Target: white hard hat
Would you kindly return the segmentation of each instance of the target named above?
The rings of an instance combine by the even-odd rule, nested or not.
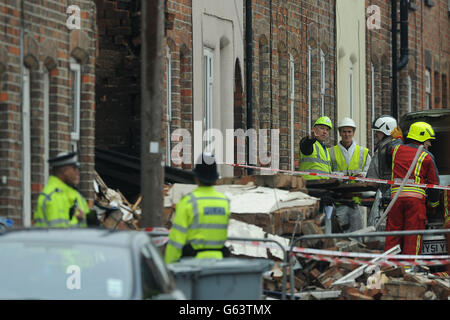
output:
[[[352,127],[356,129],[356,125],[354,121],[350,118],[347,117],[345,118],[339,123],[338,128],[345,127]]]
[[[372,125],[372,130],[383,132],[386,135],[390,135],[393,129],[397,127],[397,121],[392,117],[388,115],[383,115],[374,120],[374,121]]]

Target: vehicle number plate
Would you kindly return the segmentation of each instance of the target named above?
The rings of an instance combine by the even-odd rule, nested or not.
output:
[[[432,255],[447,254],[447,251],[446,240],[444,239],[440,240],[425,240],[423,241],[422,252],[423,255]]]

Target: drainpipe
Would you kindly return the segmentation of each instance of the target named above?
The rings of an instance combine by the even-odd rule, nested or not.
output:
[[[408,61],[408,0],[401,0],[400,7],[400,42],[401,46],[400,49],[400,53],[401,57],[397,67],[399,72],[407,65]]]
[[[24,34],[25,25],[24,14],[24,0],[21,0],[20,5],[21,12],[20,37],[20,80],[21,84],[20,91],[20,110],[21,122],[22,144],[22,180],[21,184],[22,194],[22,225],[27,227],[26,222],[27,214],[25,208],[25,195],[23,191],[25,188],[25,179],[24,175],[25,169],[25,162],[26,160],[24,154],[24,146],[23,148],[24,140],[24,114],[23,116],[24,100],[23,98],[24,94]]]
[[[272,60],[272,52],[273,32],[273,26],[272,7],[272,0],[270,0],[270,10],[269,8],[270,16],[270,41],[269,45],[270,61],[270,67],[269,65],[270,71],[270,129],[274,128],[273,127],[273,108],[272,89],[272,65],[273,67]]]
[[[398,117],[398,78],[397,72],[398,74],[397,53],[397,0],[391,0],[391,13],[392,43],[392,81],[391,104],[391,109],[392,115],[396,120]]]
[[[253,92],[252,81],[253,59],[253,48],[252,15],[252,0],[246,0],[246,61],[246,98],[247,116],[246,118],[247,130],[253,128]],[[246,150],[247,164],[250,164],[250,140],[248,136],[247,137]],[[254,171],[251,169],[247,169],[248,175],[251,175]]]

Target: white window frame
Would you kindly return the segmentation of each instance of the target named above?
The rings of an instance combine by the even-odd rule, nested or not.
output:
[[[425,86],[426,98],[425,105],[427,110],[431,109],[432,108],[431,105],[431,74],[429,70],[427,68],[425,71]]]
[[[165,161],[167,166],[171,166],[171,132],[172,108],[172,78],[171,57],[169,48],[167,49],[166,64],[167,88],[166,87],[167,100],[166,113],[167,111],[166,118],[166,131],[167,135],[166,140],[166,157]]]
[[[307,61],[308,69],[308,133],[311,132],[312,120],[312,112],[311,99],[312,85],[311,72],[312,54],[312,50],[310,46],[308,46],[308,63]]]
[[[81,66],[74,58],[70,58],[70,71],[74,74],[71,91],[73,101],[72,102],[72,125],[71,138],[74,151],[76,151],[76,145],[80,138],[80,126],[81,104]]]
[[[290,100],[290,122],[291,132],[290,136],[291,150],[291,170],[294,170],[294,136],[295,132],[294,131],[294,119],[295,115],[294,111],[295,93],[295,65],[294,60],[292,54],[290,54],[289,67],[289,78]]]
[[[43,114],[44,125],[43,129],[44,133],[44,178],[45,184],[49,176],[49,166],[48,162],[50,150],[50,127],[49,123],[50,113],[50,74],[46,68],[44,71],[44,96],[43,94],[44,99]]]
[[[30,129],[31,109],[31,79],[30,70],[26,67],[24,67],[23,75],[22,104],[22,181],[22,201],[23,223],[24,227],[31,227],[31,214],[32,210],[31,203],[31,133]]]
[[[354,69],[353,65],[354,65],[352,60],[350,60],[349,69],[349,102],[350,114],[350,118],[354,119]]]
[[[408,112],[411,112],[412,110],[412,80],[410,75],[408,75],[407,79],[408,97]]]
[[[321,76],[321,86],[320,90],[321,102],[321,116],[324,116],[325,114],[325,107],[324,102],[325,98],[326,80],[326,72],[325,59],[325,55],[323,51],[321,49],[320,51],[320,56]]]
[[[204,47],[204,93],[205,97],[204,101],[205,105],[204,110],[204,118],[203,122],[204,126],[204,132],[207,132],[206,140],[205,145],[209,146],[211,142],[212,138],[212,134],[210,129],[214,128],[212,122],[213,118],[213,100],[214,78],[214,53],[212,49]]]

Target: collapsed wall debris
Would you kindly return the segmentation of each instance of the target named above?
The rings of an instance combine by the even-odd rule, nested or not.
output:
[[[230,197],[231,216],[228,233],[229,237],[270,238],[288,248],[293,236],[324,234],[324,214],[319,212],[320,197],[323,192],[342,194],[343,190],[347,193],[353,191],[370,190],[373,186],[365,184],[360,190],[357,186],[344,186],[335,181],[320,181],[306,185],[300,177],[281,175],[272,176],[248,176],[236,178],[227,178],[219,180],[216,189]],[[296,299],[372,300],[401,300],[405,299],[424,300],[447,300],[450,295],[450,278],[445,274],[431,274],[423,267],[420,273],[411,272],[412,268],[368,265],[347,264],[309,259],[297,256],[295,265],[288,266],[286,271],[288,279],[292,268],[293,274],[293,289],[289,280],[286,284],[288,299],[292,290]],[[94,184],[96,205],[101,208],[99,217],[105,227],[113,229],[123,229],[140,230],[139,222],[141,211],[139,206],[142,196],[133,205],[117,190],[109,189],[97,173]],[[270,247],[256,246],[249,243],[227,241],[226,245],[230,248],[232,255],[238,257],[271,259],[276,262],[271,271],[265,273],[263,283],[266,296],[281,297],[283,270],[283,251],[276,246]],[[383,254],[379,241],[360,242],[349,237],[342,239],[313,239],[299,241],[295,245],[305,248],[325,249],[333,251]],[[164,189],[164,223],[166,228],[170,229],[175,210],[176,203],[185,195],[194,190],[198,186],[191,184],[165,184]],[[308,190],[307,186],[314,186]]]

